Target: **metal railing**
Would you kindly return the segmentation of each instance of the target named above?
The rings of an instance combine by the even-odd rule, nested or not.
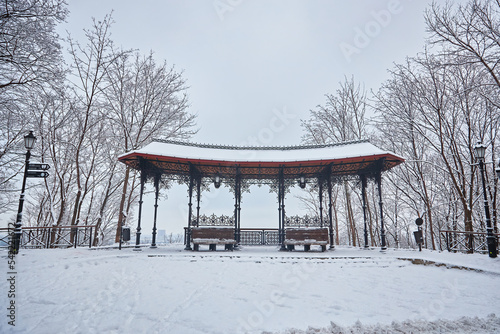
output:
[[[279,245],[279,229],[275,228],[241,228],[240,231],[240,240],[239,244],[244,245]],[[188,227],[184,227],[184,244],[186,244]]]
[[[445,230],[440,230],[440,247],[442,250],[446,248],[450,252],[478,253],[488,253],[488,249],[486,239],[488,233],[482,232],[461,231]],[[498,241],[500,234],[494,234]],[[444,241],[446,247],[442,247],[442,241]],[[498,242],[497,247],[498,249]]]
[[[307,215],[303,216],[299,216],[295,216],[285,217],[285,227],[322,227],[321,220],[320,222],[320,217],[316,216],[311,216]]]
[[[218,216],[214,214],[213,214],[209,216],[205,215],[200,215],[199,219],[199,223],[197,220],[197,217],[193,215],[192,218],[192,226],[233,226],[234,224],[234,216],[230,216],[224,215]]]
[[[246,228],[240,230],[240,245],[279,245],[279,229],[275,228]]]
[[[92,245],[93,232],[94,234],[96,225],[79,225],[75,226],[59,226],[37,227],[23,227],[20,248],[63,248],[87,246],[91,249]],[[4,235],[0,239],[1,244],[0,247],[8,247],[9,243],[9,234],[13,233],[13,229],[5,228],[0,228],[0,234]]]

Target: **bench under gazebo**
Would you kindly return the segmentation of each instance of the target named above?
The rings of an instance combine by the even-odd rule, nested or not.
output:
[[[208,245],[209,249],[215,250],[218,244],[230,250],[241,242],[241,193],[253,184],[268,184],[278,197],[277,241],[282,250],[292,250],[298,245],[304,247],[305,252],[313,245],[318,245],[324,251],[328,245],[334,248],[334,238],[332,222],[332,185],[348,178],[358,178],[361,182],[364,217],[364,232],[365,246],[368,247],[366,194],[367,180],[372,179],[377,183],[380,208],[380,232],[382,249],[386,248],[381,182],[382,173],[402,163],[404,159],[392,153],[381,149],[366,141],[357,141],[334,144],[289,146],[285,147],[250,147],[209,145],[167,140],[156,140],[143,148],[126,153],[118,157],[120,161],[139,171],[141,176],[139,211],[136,236],[136,248],[140,247],[142,201],[145,183],[149,180],[153,182],[155,189],[155,199],[152,244],[156,248],[157,213],[160,179],[164,177],[174,179],[187,185],[189,194],[187,226],[185,236],[186,250],[198,250],[200,245]],[[209,219],[209,222],[200,215],[200,201],[202,188],[212,183],[218,188],[222,183],[230,187],[234,194],[234,216],[224,219]],[[289,219],[285,214],[285,195],[293,185],[305,188],[307,183],[318,187],[319,217],[304,222],[300,219]],[[323,199],[326,191],[328,198],[328,213],[326,222],[323,212]],[[193,207],[193,195],[196,191],[196,211]]]

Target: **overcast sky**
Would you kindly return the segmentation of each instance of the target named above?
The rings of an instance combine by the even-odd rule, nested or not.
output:
[[[132,0],[69,0],[70,16],[63,28],[80,40],[83,28],[91,27],[91,16],[100,19],[113,10],[112,38],[119,47],[137,49],[143,53],[154,52],[157,60],[165,60],[183,72],[189,86],[190,111],[198,115],[197,121],[200,131],[191,141],[204,143],[237,145],[242,144],[271,146],[300,144],[302,134],[300,121],[308,118],[310,109],[325,102],[325,94],[334,92],[345,76],[354,78],[369,90],[377,90],[381,83],[388,78],[388,68],[424,50],[426,34],[423,14],[430,1],[390,0],[193,0]],[[277,199],[267,189],[252,187],[252,194],[243,194],[242,226],[260,226],[277,227]],[[186,187],[176,187],[167,193],[169,198],[160,205],[160,217],[168,217],[169,224],[162,223],[158,228],[179,233],[185,224],[183,215],[187,205]],[[227,189],[204,199],[204,213],[231,213],[233,201]],[[304,214],[291,194],[287,196],[289,214]],[[151,202],[147,200],[145,233],[149,233]]]

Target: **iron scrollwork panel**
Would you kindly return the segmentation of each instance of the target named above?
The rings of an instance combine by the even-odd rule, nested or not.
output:
[[[240,238],[240,243],[243,245],[262,245],[262,239],[263,231],[241,231]]]

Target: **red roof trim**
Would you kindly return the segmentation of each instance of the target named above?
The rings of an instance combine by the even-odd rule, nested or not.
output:
[[[162,161],[169,162],[190,163],[197,165],[220,165],[229,166],[268,167],[275,167],[286,166],[290,167],[314,165],[326,165],[332,163],[347,163],[369,161],[374,161],[383,158],[390,158],[404,163],[404,159],[393,155],[389,153],[356,157],[335,159],[311,160],[277,162],[255,161],[227,161],[219,160],[201,159],[183,158],[175,157],[134,152],[125,156],[120,157],[119,160],[123,162],[128,159],[141,157],[150,160]]]

